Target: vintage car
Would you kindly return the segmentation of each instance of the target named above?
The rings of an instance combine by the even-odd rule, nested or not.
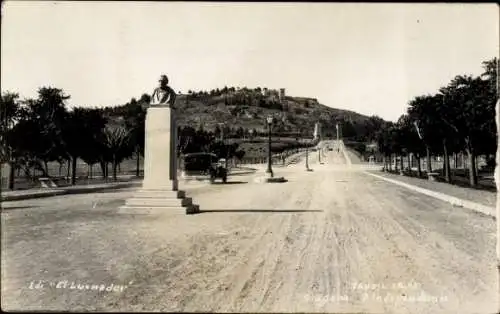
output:
[[[225,183],[227,182],[227,176],[228,172],[225,164],[226,164],[224,159],[219,159],[216,154],[200,152],[201,153],[193,153],[184,155],[181,167],[182,169],[182,177],[188,179],[193,179],[200,180],[209,179],[211,184],[212,183],[219,178]]]

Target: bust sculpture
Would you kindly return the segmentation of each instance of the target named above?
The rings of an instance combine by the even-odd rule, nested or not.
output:
[[[162,75],[159,80],[159,86],[153,92],[150,103],[151,106],[167,106],[175,110],[174,106],[176,97],[175,91],[167,85],[169,81],[167,75]]]

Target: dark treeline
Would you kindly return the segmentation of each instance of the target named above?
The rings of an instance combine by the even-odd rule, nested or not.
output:
[[[38,98],[20,100],[18,93],[4,92],[1,99],[0,118],[1,164],[8,163],[10,167],[9,180],[9,188],[14,189],[14,178],[16,170],[22,170],[27,177],[33,177],[33,169],[42,172],[42,176],[48,176],[48,162],[66,163],[68,171],[67,176],[71,176],[71,183],[75,185],[77,160],[80,159],[90,166],[100,165],[103,177],[108,178],[108,165],[111,166],[113,179],[116,179],[118,165],[128,158],[135,157],[137,161],[136,175],[139,176],[139,157],[144,155],[145,108],[151,99],[146,93],[137,101],[134,97],[129,103],[117,107],[91,108],[77,107],[69,109],[65,102],[71,97],[65,94],[63,90],[51,87],[43,87],[38,90]],[[216,140],[215,134],[201,129],[196,130],[190,127],[179,127],[178,150],[180,154],[202,151],[210,151],[229,158],[243,158],[244,152],[238,149],[239,144],[224,144]]]
[[[471,186],[476,186],[478,182],[478,171],[476,163],[476,157],[481,155],[486,157],[490,165],[494,165],[494,157],[497,147],[497,135],[495,121],[495,105],[498,100],[497,82],[498,58],[483,62],[484,73],[478,77],[467,75],[456,76],[449,84],[439,89],[438,93],[431,95],[422,95],[410,101],[406,114],[402,115],[396,123],[383,123],[379,131],[375,135],[379,150],[384,156],[384,169],[390,169],[391,165],[395,160],[399,161],[400,170],[404,168],[402,156],[412,155],[417,159],[418,171],[420,177],[420,159],[426,158],[426,172],[431,174],[431,157],[436,156],[443,156],[443,169],[446,182],[451,182],[450,161],[450,155],[460,153],[467,156],[469,181]]]

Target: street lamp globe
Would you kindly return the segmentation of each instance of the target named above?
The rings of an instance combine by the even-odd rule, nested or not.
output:
[[[268,115],[266,119],[268,124],[272,124],[273,122],[273,116],[272,115]]]

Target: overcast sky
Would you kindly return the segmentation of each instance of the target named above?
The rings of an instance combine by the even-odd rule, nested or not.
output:
[[[367,115],[376,114],[388,120],[395,120],[405,111],[408,101],[418,95],[435,92],[458,74],[481,74],[481,63],[499,54],[499,10],[496,4],[394,4],[284,3],[94,2],[7,2],[2,7],[1,77],[2,91],[17,91],[24,97],[34,97],[39,86],[51,86],[61,88],[72,97],[69,104],[83,106],[123,104],[153,90],[160,75],[164,73],[169,76],[171,85],[176,91],[205,90],[226,86],[285,88],[288,95],[314,97],[327,106],[352,110]]]

